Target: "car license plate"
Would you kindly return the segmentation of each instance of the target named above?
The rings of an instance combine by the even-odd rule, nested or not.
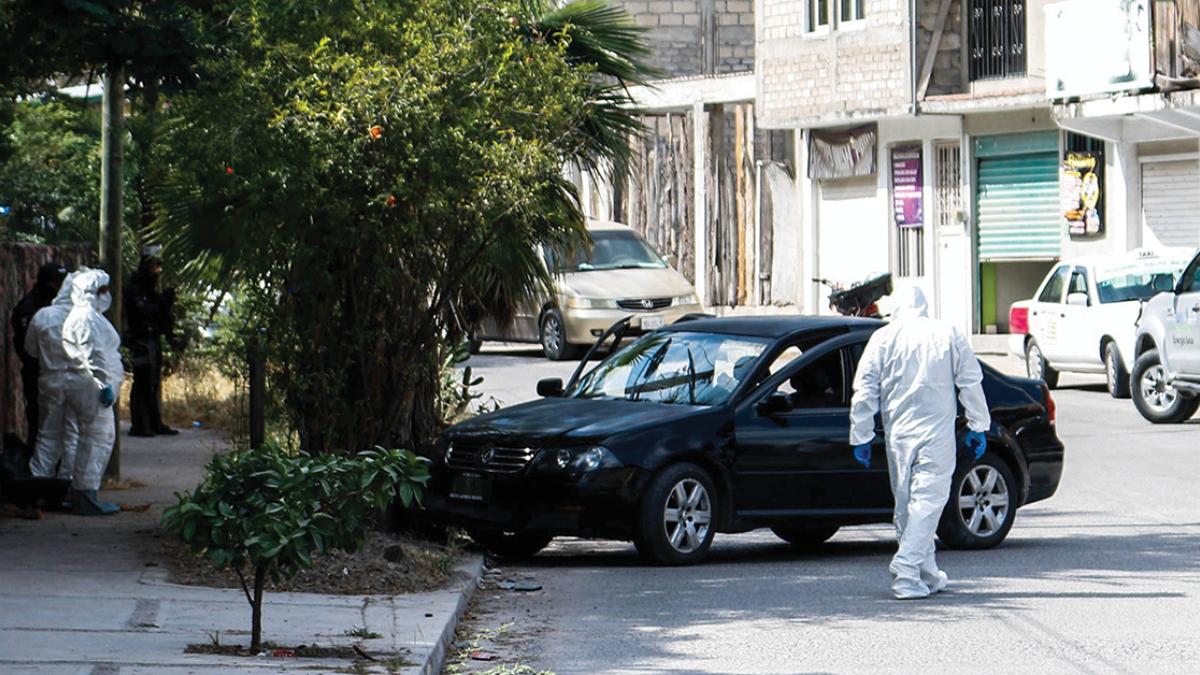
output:
[[[648,316],[641,319],[641,328],[644,330],[653,330],[664,327],[664,316]]]
[[[454,476],[449,496],[454,499],[482,502],[487,501],[490,485],[488,477],[478,474],[469,473]]]

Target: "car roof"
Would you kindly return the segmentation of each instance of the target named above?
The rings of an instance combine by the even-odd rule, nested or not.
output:
[[[679,321],[661,330],[673,332],[701,332],[778,339],[798,334],[828,330],[842,330],[848,332],[854,330],[873,330],[886,324],[883,320],[853,317],[837,316],[774,315],[770,316],[749,316],[706,318]]]
[[[586,223],[588,231],[634,231],[630,227],[624,224],[610,221],[588,219]]]

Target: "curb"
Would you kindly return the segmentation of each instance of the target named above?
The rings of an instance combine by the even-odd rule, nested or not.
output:
[[[456,571],[464,573],[467,577],[459,590],[459,598],[455,611],[448,621],[446,626],[428,654],[424,663],[419,666],[418,672],[422,675],[439,675],[445,663],[449,647],[453,645],[458,622],[466,610],[481,580],[484,561],[483,553],[472,553],[467,555],[468,559],[457,567]]]

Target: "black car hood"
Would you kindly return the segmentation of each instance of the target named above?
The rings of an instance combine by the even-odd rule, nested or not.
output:
[[[596,442],[613,435],[629,432],[689,416],[702,415],[712,408],[633,401],[565,398],[547,398],[518,405],[475,417],[450,427],[443,433],[452,441],[487,440],[494,442],[510,440],[529,445],[542,445],[561,442],[576,444]]]

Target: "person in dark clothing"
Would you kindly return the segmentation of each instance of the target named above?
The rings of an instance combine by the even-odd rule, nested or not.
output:
[[[35,446],[39,423],[38,390],[38,382],[40,374],[40,366],[37,358],[27,353],[24,345],[30,323],[37,311],[50,305],[56,296],[67,273],[66,267],[56,262],[48,262],[39,268],[36,282],[34,288],[21,298],[13,310],[11,317],[14,339],[14,348],[22,364],[22,382],[28,431],[26,445],[31,448]]]
[[[179,432],[166,426],[161,419],[162,336],[166,336],[170,341],[173,329],[172,309],[175,297],[173,289],[160,290],[161,262],[157,257],[145,254],[125,294],[126,332],[124,341],[130,352],[133,370],[133,381],[130,394],[131,436],[175,435]]]

